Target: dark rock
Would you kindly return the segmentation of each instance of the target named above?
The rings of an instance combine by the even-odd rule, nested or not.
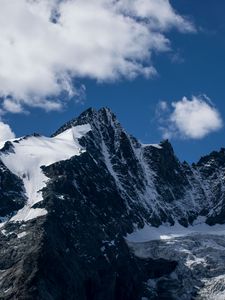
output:
[[[0,299],[81,300],[138,300],[144,297],[148,299],[174,299],[167,286],[177,288],[178,282],[165,276],[172,273],[177,267],[176,256],[172,262],[164,259],[142,259],[135,256],[128,246],[125,237],[137,228],[142,228],[146,223],[157,227],[166,221],[172,225],[176,222],[188,227],[199,216],[206,216],[208,224],[225,223],[225,199],[224,195],[225,161],[225,149],[200,159],[197,164],[190,166],[187,162],[181,163],[175,155],[172,146],[167,139],[157,146],[141,144],[124,130],[112,112],[107,107],[98,111],[89,108],[77,118],[63,125],[53,136],[57,135],[74,126],[90,124],[91,130],[78,141],[86,151],[65,161],[42,167],[43,172],[50,179],[42,192],[43,200],[32,207],[46,208],[48,215],[26,222],[17,223],[7,222],[0,236]],[[10,216],[24,206],[26,199],[24,195],[22,180],[14,175],[1,162],[0,167],[0,217]],[[157,295],[146,284],[146,280],[158,278]],[[13,151],[13,143],[7,142],[1,152]]]

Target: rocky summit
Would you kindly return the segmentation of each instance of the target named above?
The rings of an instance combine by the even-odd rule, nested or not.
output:
[[[214,300],[225,299],[225,199],[225,149],[210,154],[193,165],[178,160],[169,141],[165,140],[158,144],[143,144],[125,131],[113,113],[107,107],[99,110],[89,109],[57,130],[50,138],[35,134],[1,143],[0,159],[0,299],[9,300],[145,300],[182,300],[201,299]]]

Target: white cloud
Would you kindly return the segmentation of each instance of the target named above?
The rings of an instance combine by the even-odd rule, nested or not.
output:
[[[170,47],[170,42],[166,37],[165,32],[171,28],[175,28],[182,32],[191,32],[195,30],[193,24],[174,11],[168,0],[66,0],[62,1],[52,0],[0,0],[0,95],[3,99],[3,109],[10,112],[17,113],[21,112],[25,106],[41,107],[47,110],[60,110],[63,104],[59,99],[55,100],[64,90],[72,97],[78,93],[74,87],[73,80],[77,78],[91,78],[98,81],[115,80],[122,78],[134,78],[139,75],[150,77],[157,73],[151,61],[151,53],[167,51]]]
[[[8,124],[4,124],[6,123],[0,121],[0,141],[4,141],[15,138],[15,135]]]
[[[20,102],[16,101],[16,98],[15,100],[8,98],[7,98],[3,100],[3,105],[2,105],[4,110],[12,113],[20,113],[24,110],[23,109],[21,105]]]
[[[195,28],[191,22],[183,17],[177,14],[174,10],[170,4],[169,0],[125,0],[121,1],[117,1],[120,3],[118,5],[126,11],[133,14],[133,15],[148,19],[149,23],[151,27],[156,29],[167,30],[173,27],[177,28],[178,30],[182,32],[195,31]]]
[[[175,137],[196,139],[200,139],[212,132],[214,132],[222,128],[223,122],[219,112],[213,105],[209,98],[205,96],[193,96],[191,100],[189,100],[185,97],[182,98],[182,100],[172,103],[170,109],[165,114],[165,104],[160,103],[159,110],[161,112],[159,120],[160,124],[160,129],[162,130],[164,138],[171,138]]]

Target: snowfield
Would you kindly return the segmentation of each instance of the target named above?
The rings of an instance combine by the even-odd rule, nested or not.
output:
[[[184,236],[191,235],[207,234],[214,235],[225,235],[225,224],[222,225],[218,224],[211,226],[205,223],[205,218],[199,217],[193,224],[192,226],[184,227],[177,222],[173,227],[169,224],[164,224],[158,227],[154,227],[146,224],[142,229],[138,229],[131,233],[126,236],[126,240],[132,242],[136,242],[140,243],[155,240],[167,240]]]
[[[27,202],[26,206],[17,212],[17,214],[12,217],[10,221],[18,222],[19,221],[27,221],[47,214],[46,209],[38,208],[31,208],[38,202],[42,201],[42,195],[41,191],[45,186],[48,179],[42,171],[41,166],[48,166],[59,161],[70,159],[72,156],[79,155],[86,150],[79,145],[79,139],[91,130],[90,124],[73,127],[54,137],[35,136],[30,136],[12,141],[13,149],[9,151],[0,153],[0,157],[2,161],[9,170],[23,180],[25,191],[27,198]]]

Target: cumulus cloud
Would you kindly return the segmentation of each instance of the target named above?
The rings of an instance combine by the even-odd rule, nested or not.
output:
[[[14,133],[8,124],[3,123],[5,122],[0,121],[0,141],[4,141],[15,138],[15,134]]]
[[[162,130],[164,138],[172,138],[176,137],[181,138],[200,139],[212,132],[214,132],[222,128],[223,122],[219,112],[214,106],[211,101],[207,96],[193,96],[191,100],[190,100],[185,97],[183,97],[180,101],[174,102],[173,101],[171,105],[166,102],[160,102],[157,112],[158,118],[160,125],[160,129]]]
[[[193,24],[188,20],[174,11],[168,0],[55,0],[0,0],[0,96],[3,100],[2,108],[6,111],[14,113],[21,113],[26,106],[41,107],[47,110],[58,110],[62,108],[61,93],[67,93],[67,98],[80,95],[74,86],[75,79],[89,78],[99,81],[112,81],[122,78],[134,78],[140,75],[148,77],[154,76],[156,72],[151,60],[152,52],[163,52],[170,49],[170,42],[166,36],[166,31],[174,28],[182,32],[191,32],[195,31]]]

